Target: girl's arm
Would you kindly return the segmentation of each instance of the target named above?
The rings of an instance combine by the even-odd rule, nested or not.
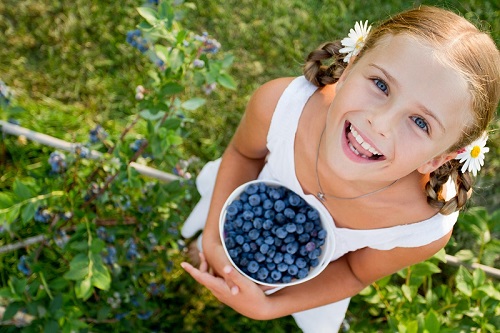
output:
[[[252,96],[249,102],[245,113],[230,143],[223,155],[216,181],[206,225],[202,240],[204,254],[209,265],[217,274],[221,274],[223,266],[230,263],[223,251],[219,233],[219,216],[224,202],[234,189],[245,182],[256,179],[264,165],[266,156],[268,152],[266,145],[271,119],[280,96],[293,78],[284,78],[271,81],[260,87]]]
[[[252,282],[245,278],[229,265],[225,266],[222,272],[222,277],[216,277],[207,272],[206,264],[202,264],[200,271],[189,265],[182,266],[200,283],[206,286],[221,301],[247,317],[260,320],[268,320],[277,318],[301,311],[332,303],[357,294],[365,287],[383,277],[394,273],[410,265],[426,260],[446,245],[451,235],[451,230],[449,234],[436,241],[425,246],[413,248],[397,248],[385,251],[366,248],[351,252],[331,263],[327,267],[320,275],[304,283],[282,289],[269,296],[257,292],[258,287]],[[239,292],[234,292],[230,285],[237,285]]]

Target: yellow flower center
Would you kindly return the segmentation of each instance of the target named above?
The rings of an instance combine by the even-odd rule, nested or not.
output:
[[[471,155],[473,158],[477,158],[479,155],[481,151],[481,148],[480,147],[476,145],[476,147],[475,145],[471,151]]]

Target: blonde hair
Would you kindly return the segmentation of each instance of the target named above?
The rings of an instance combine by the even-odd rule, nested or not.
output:
[[[461,137],[447,152],[453,152],[467,145],[482,135],[486,130],[495,113],[500,97],[500,54],[494,42],[488,34],[481,31],[468,21],[460,16],[444,9],[427,6],[422,6],[401,13],[389,18],[371,31],[362,49],[354,61],[353,64],[370,50],[376,47],[385,36],[402,34],[412,37],[421,42],[434,48],[436,56],[446,65],[460,73],[467,82],[471,99],[471,109],[474,121],[464,129]],[[432,206],[439,208],[441,213],[448,214],[463,208],[469,196],[472,185],[472,179],[469,172],[461,173],[459,161],[451,160],[430,174],[430,179],[425,188],[428,203]],[[346,66],[343,60],[344,56],[338,52],[341,47],[340,40],[323,44],[308,55],[303,71],[306,78],[318,87],[335,83],[340,77]],[[456,185],[457,195],[446,202],[441,194],[443,186],[448,180],[450,176]],[[323,61],[333,58],[333,62],[324,66]]]

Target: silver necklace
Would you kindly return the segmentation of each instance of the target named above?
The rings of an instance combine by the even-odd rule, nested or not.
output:
[[[316,195],[320,201],[324,202],[328,197],[339,200],[353,200],[358,199],[372,195],[387,189],[396,183],[400,179],[397,179],[393,182],[386,186],[371,192],[366,193],[355,197],[340,197],[333,195],[327,195],[323,190],[320,182],[318,170],[318,163],[321,143],[324,133],[326,129],[326,124],[322,131],[318,145],[316,158],[315,167],[316,177],[319,189],[318,193]]]

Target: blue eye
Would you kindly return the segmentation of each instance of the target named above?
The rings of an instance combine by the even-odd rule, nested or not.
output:
[[[411,118],[414,122],[419,128],[427,133],[429,132],[428,124],[427,123],[423,118],[416,116],[412,116]]]
[[[379,79],[375,79],[373,80],[378,89],[379,89],[385,93],[386,95],[388,92],[388,87],[386,83],[383,80]]]

